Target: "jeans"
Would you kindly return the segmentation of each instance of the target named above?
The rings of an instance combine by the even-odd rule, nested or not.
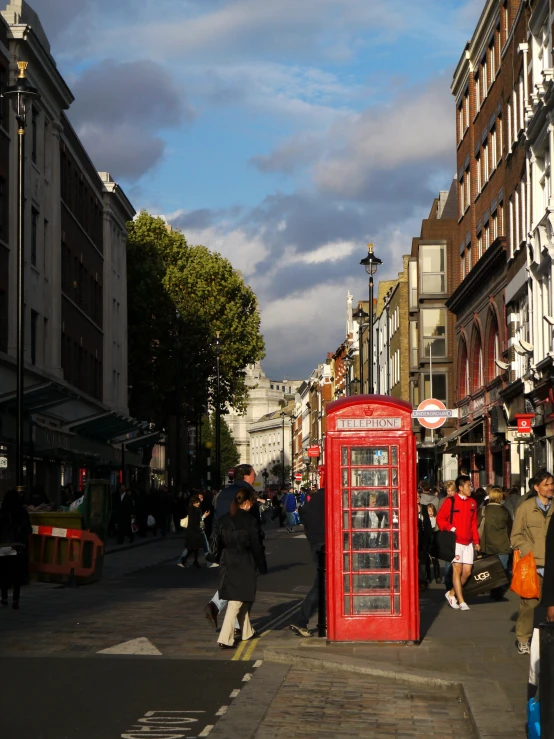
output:
[[[319,573],[317,569],[319,565],[319,553],[325,545],[321,543],[319,544],[310,544],[310,548],[312,560],[316,568],[316,573],[314,582],[310,590],[302,603],[297,621],[299,626],[305,628],[308,626],[310,619],[314,616],[318,609],[319,597]]]
[[[508,564],[510,556],[510,554],[500,554],[496,555],[498,556],[503,566],[507,573],[508,573]]]

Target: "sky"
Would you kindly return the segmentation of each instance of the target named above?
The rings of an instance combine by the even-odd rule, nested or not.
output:
[[[259,300],[267,354],[262,364],[269,377],[303,379],[345,340],[347,293],[367,301],[367,277],[360,263],[371,240],[383,263],[376,280],[395,277],[439,190],[448,190],[455,173],[455,102],[449,90],[453,72],[481,12],[485,0],[172,0],[31,0],[51,43],[52,55],[76,99],[68,114],[98,170],[111,172],[137,209],[165,215],[171,224],[182,229],[189,244],[202,244],[228,258],[255,291]]]

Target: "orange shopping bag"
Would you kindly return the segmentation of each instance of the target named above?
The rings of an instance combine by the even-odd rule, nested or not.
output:
[[[513,559],[513,574],[510,588],[522,598],[529,599],[538,599],[540,596],[539,580],[534,556],[532,551],[522,558],[519,551],[515,549]]]

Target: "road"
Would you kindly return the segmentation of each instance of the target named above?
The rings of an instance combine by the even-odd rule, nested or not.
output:
[[[150,737],[157,739],[205,737],[259,666],[258,655],[266,641],[278,632],[290,639],[287,614],[300,602],[314,575],[305,538],[299,530],[291,535],[282,530],[269,530],[266,543],[269,573],[259,579],[259,591],[253,614],[254,627],[265,636],[234,652],[217,649],[215,628],[204,618],[204,606],[218,586],[218,568],[182,569],[176,566],[182,543],[177,537],[107,555],[103,582],[75,589],[36,584],[23,591],[20,612],[4,608],[0,613],[0,655],[3,671],[2,705],[12,706],[14,711],[2,712],[2,736],[25,739],[100,739]]]

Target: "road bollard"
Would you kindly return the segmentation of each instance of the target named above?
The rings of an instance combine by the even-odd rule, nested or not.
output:
[[[539,626],[540,634],[540,664],[539,687],[540,704],[541,730],[541,735],[547,739],[554,736],[554,705],[551,698],[554,694],[554,623],[544,623]]]
[[[318,604],[318,622],[317,626],[318,632],[318,637],[323,638],[326,636],[326,569],[325,546],[322,546],[318,553],[318,589],[319,593]]]

